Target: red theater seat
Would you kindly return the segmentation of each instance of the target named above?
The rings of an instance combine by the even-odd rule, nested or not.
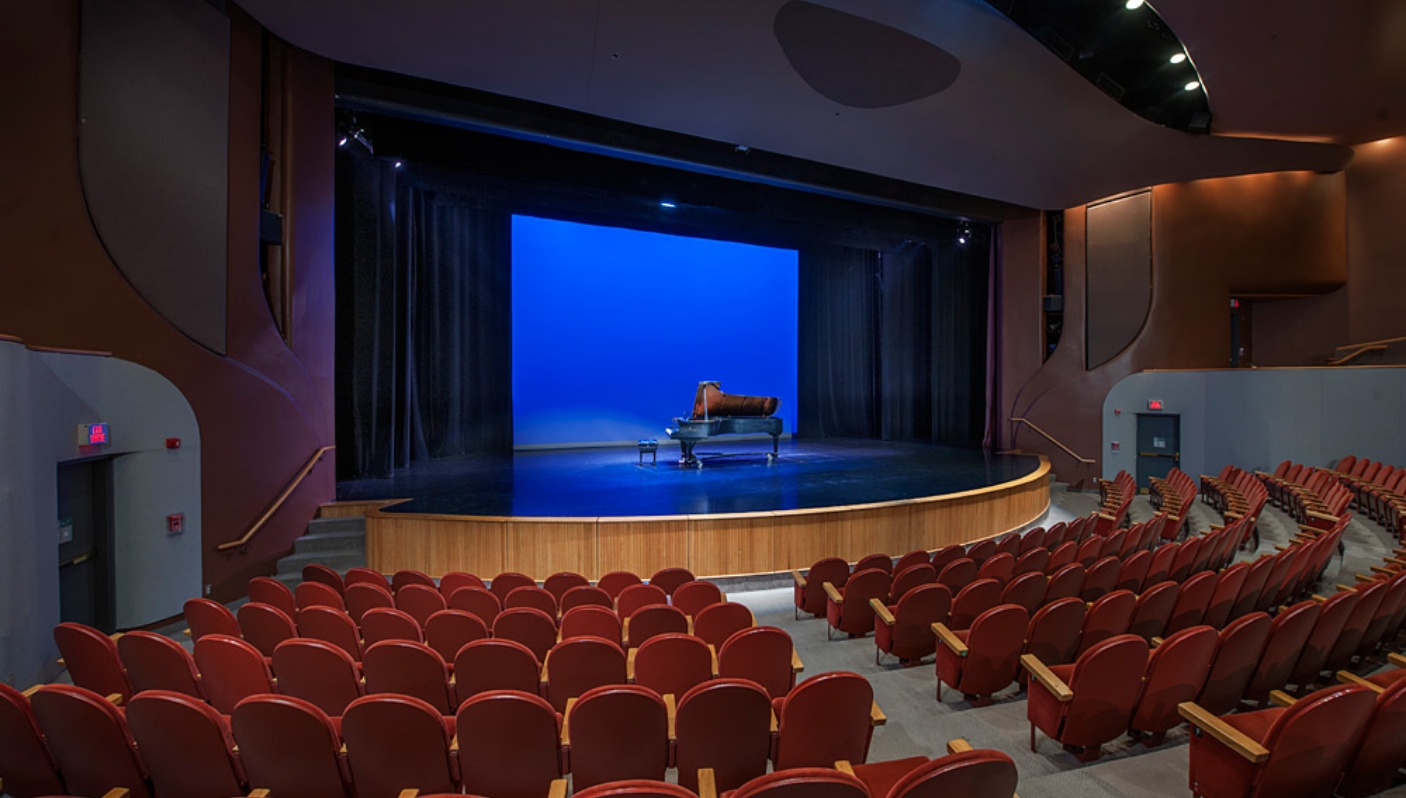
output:
[[[117,647],[134,693],[150,690],[166,690],[205,700],[193,656],[185,648],[168,637],[150,632],[137,631],[124,634],[117,640]]]
[[[313,581],[305,581],[298,585],[294,592],[296,609],[300,610],[312,606],[326,606],[345,611],[345,605],[342,593],[325,583]]]
[[[327,607],[310,607],[298,613],[297,620],[298,633],[301,637],[319,640],[335,645],[356,661],[360,661],[362,654],[360,634],[359,630],[349,614]]]
[[[1325,668],[1328,655],[1342,631],[1352,610],[1358,599],[1356,591],[1340,591],[1327,598],[1321,605],[1321,610],[1310,633],[1288,678],[1288,684],[1304,686],[1313,684]]]
[[[943,798],[950,795],[965,798],[1014,798],[1018,772],[1010,757],[998,751],[973,749],[962,738],[948,742],[949,755],[929,760],[922,756],[896,761],[861,765],[853,768],[853,772],[867,787],[871,796],[878,798]]]
[[[232,731],[238,745],[240,758],[252,787],[269,790],[272,795],[302,798],[351,798],[348,767],[340,754],[342,742],[330,719],[311,703],[287,696],[257,695],[243,700],[235,709],[231,718]]]
[[[1150,584],[1146,580],[1149,573],[1153,555],[1149,550],[1139,550],[1122,561],[1120,567],[1117,579],[1114,585],[1114,590],[1130,590],[1136,593],[1141,592],[1144,584]]]
[[[774,699],[785,697],[795,685],[796,663],[793,641],[787,633],[779,628],[767,626],[756,626],[741,631],[730,637],[718,651],[719,677],[751,680],[760,685]]]
[[[446,663],[453,663],[458,651],[468,643],[489,637],[487,627],[476,615],[463,611],[446,609],[437,612],[430,616],[425,625],[426,644],[439,653]]]
[[[721,590],[713,583],[705,581],[692,581],[679,586],[672,594],[672,604],[690,617],[695,617],[706,607],[722,603],[725,599]]]
[[[0,747],[0,770],[4,791],[15,798],[35,798],[42,796],[62,795],[68,792],[63,784],[56,765],[34,717],[29,700],[24,694],[0,681],[0,740],[5,741]]]
[[[1079,651],[1081,655],[1103,641],[1116,636],[1127,634],[1133,617],[1136,611],[1137,599],[1130,591],[1117,591],[1108,594],[1089,605],[1080,638]]]
[[[1033,615],[1028,626],[1021,653],[1033,655],[1047,666],[1068,664],[1074,662],[1078,652],[1079,635],[1086,615],[1086,605],[1077,598],[1065,598],[1048,603]],[[1026,679],[1022,673],[1022,683]]]
[[[395,572],[391,579],[391,588],[393,593],[398,593],[403,588],[410,585],[417,585],[429,587],[436,587],[433,578],[421,571],[413,569],[403,569]]]
[[[613,609],[601,606],[583,605],[571,609],[565,612],[561,619],[560,630],[560,638],[564,640],[581,637],[597,637],[619,644],[623,643],[622,632],[622,622]]]
[[[1019,550],[1022,555],[1037,548],[1046,547],[1047,530],[1043,527],[1037,526],[1027,531],[1021,535],[1020,549]]]
[[[1263,703],[1269,696],[1270,691],[1284,687],[1311,633],[1321,610],[1319,605],[1312,601],[1304,601],[1283,610],[1274,618],[1266,645],[1262,652],[1254,674],[1242,698],[1258,704]]]
[[[977,616],[969,630],[954,631],[939,623],[933,626],[939,642],[936,652],[937,700],[942,701],[942,685],[946,684],[961,693],[974,706],[985,706],[991,704],[991,695],[1010,685],[1015,679],[1030,617],[1023,608],[1013,605],[1000,605]]]
[[[1085,567],[1078,563],[1070,563],[1060,567],[1052,572],[1046,589],[1045,602],[1066,598],[1078,598],[1082,590],[1085,574]],[[1054,567],[1053,557],[1050,567]]]
[[[931,558],[928,552],[924,550],[915,550],[902,555],[893,566],[893,572],[895,575],[900,574],[907,569],[916,565],[923,564],[931,565]]]
[[[563,595],[559,604],[563,616],[572,609],[583,606],[597,606],[609,609],[613,612],[614,603],[612,597],[606,592],[598,587],[588,585],[569,588]]]
[[[951,593],[945,585],[933,583],[921,586],[907,593],[895,605],[885,606],[876,598],[870,600],[875,617],[876,665],[881,653],[887,653],[904,661],[916,661],[934,652],[937,642],[931,627],[934,623],[946,622],[951,603]]]
[[[945,564],[938,572],[936,582],[945,586],[954,594],[975,580],[979,569],[974,561],[966,557],[961,557]]]
[[[1168,638],[1152,651],[1142,689],[1129,725],[1131,735],[1150,746],[1160,745],[1164,741],[1166,732],[1182,722],[1177,705],[1196,699],[1204,685],[1218,642],[1218,631],[1208,626],[1198,626],[1180,632]]]
[[[304,582],[313,582],[323,584],[333,589],[337,594],[342,595],[345,591],[345,580],[336,570],[321,564],[313,563],[303,567],[301,575]]]
[[[484,693],[505,690],[539,694],[541,665],[531,650],[519,643],[507,640],[485,639],[472,642],[461,649],[454,660],[455,699],[456,705]]]
[[[448,608],[469,612],[479,617],[490,630],[498,615],[502,610],[501,601],[491,591],[481,587],[467,586],[458,589],[451,595]]]
[[[350,656],[336,646],[318,640],[304,639],[292,639],[279,644],[274,653],[273,668],[278,677],[278,692],[310,702],[331,717],[340,717],[349,704],[364,694],[357,666]]]
[[[713,678],[713,654],[706,643],[696,636],[683,634],[666,634],[653,637],[633,651],[633,683],[649,688],[661,695],[681,696],[694,687]]]
[[[669,759],[668,714],[663,700],[653,691],[635,685],[613,685],[590,690],[575,702],[567,717],[569,737],[565,742],[573,783],[576,789],[627,779],[663,780]]]
[[[102,796],[109,788],[120,787],[130,790],[132,798],[152,798],[145,768],[140,758],[123,713],[112,703],[92,691],[68,685],[50,684],[40,688],[30,697],[33,713],[61,773],[68,792],[80,796]]]
[[[1037,548],[1024,552],[1017,559],[1014,570],[1014,575],[1019,575],[1032,572],[1047,573],[1051,556],[1050,551],[1042,546]]]
[[[198,640],[205,635],[216,634],[238,637],[240,632],[237,620],[232,612],[217,602],[203,598],[196,598],[185,601],[183,609],[185,620],[191,631],[192,640]]]
[[[577,698],[590,690],[601,686],[626,684],[628,680],[627,658],[623,649],[616,643],[596,637],[580,637],[562,641],[552,648],[547,657],[543,675],[545,686],[545,696],[556,712],[564,712],[569,699]]]
[[[1005,585],[998,603],[1003,604],[1013,604],[1023,607],[1027,612],[1032,614],[1043,605],[1049,579],[1043,572],[1028,572],[1017,575]]]
[[[875,569],[881,570],[888,574],[892,575],[893,571],[893,560],[887,553],[874,553],[861,558],[855,565],[852,570],[852,574],[857,574],[864,570]]]
[[[826,582],[827,604],[827,639],[833,629],[855,637],[866,635],[874,628],[874,612],[868,600],[877,599],[882,603],[886,603],[891,585],[890,574],[874,567],[853,573],[842,589]]]
[[[723,791],[735,789],[747,781],[765,773],[771,742],[772,702],[765,691],[750,681],[735,679],[716,679],[692,688],[678,699],[676,721],[676,763],[680,785],[692,790],[698,790],[698,770],[712,768],[717,789]]]
[[[482,693],[468,699],[460,706],[456,716],[458,759],[464,790],[471,795],[500,796],[507,798],[539,798],[546,795],[551,781],[562,777],[561,735],[561,718],[546,701],[533,692],[506,690]]]
[[[754,619],[750,610],[744,605],[732,601],[711,605],[701,610],[693,619],[694,633],[717,651],[735,633],[754,625]]]
[[[953,544],[936,550],[932,555],[931,563],[936,571],[940,574],[947,565],[956,560],[966,558],[966,553],[965,548],[958,544]]]
[[[348,707],[342,720],[341,729],[357,798],[396,798],[408,784],[429,793],[451,793],[456,791],[459,781],[458,767],[450,752],[450,733],[441,712],[425,702],[407,696],[373,695],[357,699]]]
[[[380,642],[392,640],[404,640],[422,643],[423,635],[421,627],[410,615],[400,610],[378,608],[367,611],[363,617],[361,626],[364,648]]]
[[[979,579],[970,583],[955,594],[949,614],[948,626],[954,630],[969,628],[977,616],[995,606],[999,602],[1002,589],[1000,582],[994,579]]]
[[[536,582],[530,576],[517,572],[502,572],[493,577],[489,584],[489,588],[506,608],[507,597],[515,588],[530,586],[536,586]]]
[[[349,617],[359,625],[367,611],[378,608],[395,608],[395,602],[390,590],[375,584],[364,582],[348,584],[344,600]]]
[[[801,767],[817,767],[842,760],[857,763],[866,762],[873,726],[883,721],[873,701],[873,691],[868,681],[856,673],[834,671],[815,676],[801,683],[784,698],[774,701],[779,721],[773,764],[777,771]]]
[[[1376,702],[1358,746],[1345,769],[1344,777],[1336,792],[1346,798],[1360,798],[1389,789],[1397,779],[1399,771],[1406,757],[1406,681],[1399,680],[1384,689],[1375,685],[1370,685],[1377,693]]]
[[[1170,635],[1187,628],[1200,625],[1208,608],[1217,583],[1217,575],[1210,573],[1200,573],[1181,583],[1176,602],[1163,634]]]
[[[1229,620],[1234,620],[1255,610],[1261,593],[1264,589],[1271,569],[1274,567],[1275,561],[1274,557],[1264,556],[1252,563],[1243,584],[1230,613]]]
[[[540,610],[525,607],[505,610],[499,614],[493,625],[493,637],[511,640],[521,643],[531,650],[540,662],[545,660],[547,653],[556,642],[556,632],[555,619]]]
[[[448,608],[447,602],[436,588],[420,584],[408,584],[396,591],[395,596],[396,608],[412,617],[422,630],[432,614]]]
[[[1076,564],[1075,559],[1079,545],[1071,540],[1050,548],[1050,556],[1045,571],[1052,576],[1061,569],[1072,564]],[[1084,572],[1083,567],[1080,563],[1080,573]]]
[[[1238,563],[1221,572],[1217,578],[1214,589],[1201,622],[1216,629],[1222,628],[1231,620],[1230,616],[1251,567],[1249,563]]]
[[[617,597],[615,604],[617,612],[622,619],[630,618],[636,610],[644,607],[668,604],[668,595],[661,587],[647,584],[638,584],[624,587]]]
[[[1358,595],[1358,600],[1349,614],[1342,631],[1330,652],[1326,664],[1327,669],[1335,671],[1348,666],[1357,653],[1371,621],[1376,615],[1388,591],[1388,583],[1383,581],[1374,581],[1364,584],[1355,590]]]
[[[556,619],[558,613],[558,602],[551,592],[535,585],[530,585],[515,588],[509,593],[504,605],[505,610],[520,607],[527,607],[537,609]]]
[[[843,559],[833,557],[822,559],[812,564],[807,574],[803,575],[797,570],[792,571],[793,583],[794,614],[797,620],[803,611],[817,617],[825,615],[827,598],[823,585],[828,583],[837,588],[842,588],[850,575],[848,565]]]
[[[271,657],[276,646],[283,641],[296,638],[298,634],[292,618],[273,606],[255,602],[250,602],[241,606],[236,615],[240,625],[243,639],[253,645],[266,657]]]
[[[548,576],[543,583],[543,588],[552,594],[560,607],[567,591],[577,587],[590,587],[589,579],[582,575],[574,572],[558,572]],[[567,608],[561,607],[563,612]]]
[[[967,557],[971,559],[979,566],[992,556],[998,552],[996,541],[990,539],[986,539],[973,544],[967,549]]]
[[[64,622],[54,627],[52,634],[65,666],[74,684],[103,696],[117,694],[124,702],[132,696],[133,690],[122,663],[117,646],[111,637],[91,627],[76,623]]]
[[[240,701],[252,695],[274,693],[275,689],[267,661],[260,652],[250,644],[238,638],[221,635],[208,635],[195,642],[194,658],[202,678],[202,686],[210,703],[223,715],[229,715]]]
[[[641,584],[643,580],[637,575],[628,571],[614,571],[603,574],[597,582],[596,586],[607,593],[613,601],[627,586]]]
[[[1226,714],[1237,707],[1247,688],[1268,640],[1272,624],[1270,617],[1263,613],[1252,613],[1233,622],[1220,632],[1216,654],[1210,671],[1197,703],[1213,714]]]
[[[1014,555],[1008,552],[998,552],[989,558],[978,567],[977,579],[994,579],[1003,585],[1011,578],[1014,572],[1015,561]]]
[[[1153,637],[1159,637],[1165,634],[1180,593],[1180,586],[1176,583],[1167,581],[1152,586],[1137,597],[1137,603],[1128,628],[1128,633],[1137,635],[1150,643]]]
[[[1001,538],[997,543],[997,553],[1010,553],[1013,558],[1019,555],[1021,548],[1021,539],[1019,534],[1013,533]]]
[[[198,699],[170,691],[152,690],[136,695],[126,709],[126,718],[157,793],[164,798],[226,798],[247,792],[247,780],[234,752],[234,741],[225,721],[213,707]]]
[[[368,694],[389,693],[412,696],[428,703],[443,715],[452,714],[454,705],[449,690],[449,677],[447,665],[434,650],[424,644],[410,641],[383,641],[367,648],[364,659],[365,689]]]
[[[467,587],[473,587],[486,589],[487,586],[482,579],[475,575],[466,572],[452,571],[443,575],[440,579],[438,587],[442,595],[449,600],[457,590]]]
[[[382,573],[369,568],[359,566],[349,568],[343,578],[345,589],[349,590],[353,585],[360,584],[370,585],[382,589],[388,593],[392,592],[392,585],[389,579]]]
[[[870,794],[862,782],[854,776],[828,768],[816,767],[802,767],[774,772],[751,780],[730,794],[727,798],[870,798]],[[700,798],[712,798],[707,792]]]
[[[1121,563],[1116,557],[1107,556],[1100,559],[1088,568],[1079,596],[1086,602],[1096,601],[1114,590],[1121,568]]]
[[[1140,692],[1148,655],[1148,643],[1133,635],[1119,635],[1103,641],[1081,654],[1073,665],[1046,666],[1028,654],[1020,659],[1030,675],[1027,711],[1031,726],[1031,750],[1036,751],[1035,732],[1037,728],[1060,743],[1084,763],[1101,757],[1101,746],[1126,732]]]
[[[682,611],[675,607],[662,605],[651,605],[640,608],[628,619],[624,633],[626,637],[629,648],[637,648],[652,637],[663,634],[688,632],[688,620]]]
[[[697,578],[688,569],[679,567],[668,567],[658,571],[649,578],[648,583],[663,589],[668,596],[672,597],[679,586],[693,581]]]

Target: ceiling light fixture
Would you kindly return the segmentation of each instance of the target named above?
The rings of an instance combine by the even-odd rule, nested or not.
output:
[[[1194,80],[1187,83],[1184,87],[1186,91],[1193,91],[1201,87],[1201,85],[1199,81]]]
[[[1125,8],[1129,10],[1134,10],[1140,7],[1144,4],[1145,0],[1127,0],[1125,4]]]
[[[671,201],[661,201],[659,204],[661,208],[670,209],[676,208],[676,204]]]
[[[1188,58],[1184,52],[1177,52],[1170,57],[1170,63],[1175,64],[1183,63]]]

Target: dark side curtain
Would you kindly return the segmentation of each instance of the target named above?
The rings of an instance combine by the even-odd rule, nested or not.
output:
[[[510,216],[501,210],[481,207],[471,197],[419,187],[414,180],[381,160],[339,155],[337,181],[337,345],[338,479],[384,477],[416,460],[460,455],[509,453],[512,446]]]
[[[880,314],[879,255],[875,251],[833,246],[802,249],[799,254],[799,305],[797,421],[799,435],[816,438],[843,437],[871,438],[879,435],[878,344],[876,329]]]

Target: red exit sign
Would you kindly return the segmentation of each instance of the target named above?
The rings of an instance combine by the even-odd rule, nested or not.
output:
[[[1164,404],[1162,400],[1158,399],[1154,399],[1152,400],[1148,400],[1148,409],[1152,411],[1162,411],[1164,408]]]
[[[108,423],[79,424],[77,437],[79,446],[93,446],[110,444],[110,432]]]

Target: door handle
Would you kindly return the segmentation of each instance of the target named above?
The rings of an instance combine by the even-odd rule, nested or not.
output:
[[[1179,462],[1179,453],[1162,453],[1142,452],[1138,452],[1138,456],[1143,457],[1171,458]]]
[[[94,553],[91,549],[82,554],[59,563],[59,568],[80,564],[93,558]]]

